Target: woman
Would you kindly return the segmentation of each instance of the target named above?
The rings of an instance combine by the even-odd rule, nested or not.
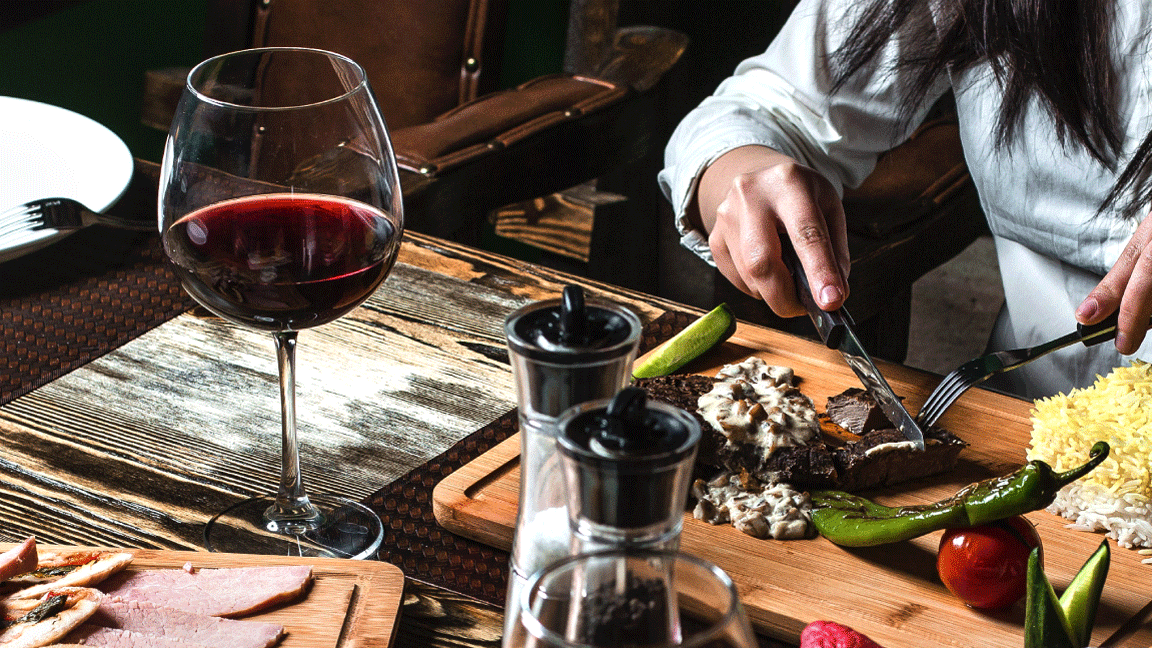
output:
[[[848,293],[849,260],[840,189],[859,184],[873,168],[877,155],[904,140],[942,94],[953,90],[966,159],[996,242],[1007,302],[991,340],[995,349],[1027,346],[1068,333],[1076,323],[1096,323],[1119,309],[1119,332],[1114,345],[1075,347],[1013,372],[1019,394],[1034,398],[1088,384],[1130,355],[1152,357],[1144,336],[1152,310],[1152,219],[1147,219],[1152,148],[1152,7],[1138,0],[802,0],[766,53],[748,60],[679,125],[668,146],[660,184],[676,209],[683,243],[714,264],[738,288],[765,301],[779,316],[803,315],[779,252],[781,235],[791,239],[819,304],[829,310],[840,307]]]

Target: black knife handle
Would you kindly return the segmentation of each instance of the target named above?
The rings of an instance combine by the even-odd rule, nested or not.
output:
[[[1077,332],[1081,338],[1081,342],[1086,346],[1092,346],[1108,340],[1114,339],[1117,333],[1118,319],[1118,311],[1113,313],[1100,322],[1092,325],[1087,325],[1077,324]],[[1152,321],[1149,321],[1149,327],[1152,328]]]
[[[806,309],[816,328],[818,333],[828,348],[839,348],[844,336],[845,329],[852,324],[846,313],[839,309],[832,312],[825,311],[817,305],[811,293],[808,280],[803,268],[790,243],[783,236],[781,240],[782,246],[781,252],[783,260],[792,273],[797,296]]]
[[[1077,332],[1084,346],[1092,346],[1105,341],[1113,339],[1117,333],[1118,316],[1118,312],[1115,312],[1110,315],[1100,322],[1092,325],[1077,324]]]

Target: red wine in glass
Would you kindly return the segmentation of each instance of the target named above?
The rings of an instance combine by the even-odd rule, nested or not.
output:
[[[158,202],[159,228],[165,250],[186,290],[202,305],[242,328],[269,331],[276,347],[281,417],[281,459],[279,486],[275,493],[250,493],[247,486],[229,485],[230,496],[243,498],[210,519],[204,528],[205,545],[210,551],[357,558],[372,558],[383,539],[380,517],[361,502],[341,493],[308,494],[302,478],[295,409],[295,352],[298,330],[326,324],[353,310],[380,287],[397,257],[403,228],[403,206],[396,163],[388,132],[363,68],[340,54],[315,49],[272,47],[221,54],[199,64],[189,73],[162,155]],[[188,435],[211,434],[211,430],[188,430]]]
[[[247,327],[268,330],[296,330],[328,323],[346,314],[370,296],[388,275],[399,248],[399,233],[388,217],[372,206],[344,197],[306,194],[265,194],[242,197],[213,204],[184,216],[165,232],[164,245],[186,289],[201,303],[220,316]]]

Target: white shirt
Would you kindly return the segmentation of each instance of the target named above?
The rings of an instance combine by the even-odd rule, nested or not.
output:
[[[870,68],[863,71],[836,95],[829,97],[830,72],[823,62],[840,44],[852,22],[853,11],[863,5],[859,0],[802,0],[767,51],[740,64],[734,74],[682,121],[668,144],[659,183],[675,209],[683,244],[711,263],[706,234],[692,229],[684,215],[702,171],[720,155],[739,146],[758,144],[776,149],[819,171],[839,189],[860,184],[873,169],[878,154],[905,140],[935,101],[950,88],[954,93],[964,154],[995,240],[1007,302],[992,339],[994,348],[1030,346],[1071,332],[1075,327],[1074,310],[1116,260],[1138,224],[1113,213],[1095,214],[1118,174],[1102,166],[1077,144],[1061,145],[1049,114],[1034,100],[1010,146],[996,147],[995,120],[1000,104],[1000,91],[987,64],[940,79],[910,120],[899,120],[901,74],[889,71],[903,44],[895,37]],[[1152,14],[1152,8],[1141,0],[1117,0],[1114,55],[1119,79],[1119,123],[1125,138],[1120,169],[1152,127]],[[1087,349],[1078,345],[1013,372],[1019,394],[1034,398],[1085,385],[1124,362],[1110,342]],[[1136,356],[1152,358],[1152,342],[1145,342]]]

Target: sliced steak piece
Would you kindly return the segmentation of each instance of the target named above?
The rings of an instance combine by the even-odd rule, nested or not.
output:
[[[652,398],[677,407],[690,413],[697,418],[703,428],[711,427],[698,413],[698,401],[700,396],[711,390],[715,383],[715,379],[703,375],[693,374],[675,374],[661,377],[638,379],[636,385],[645,389]]]
[[[211,569],[201,569],[190,572],[180,569],[151,570],[134,573],[105,590],[108,595],[124,600],[135,600],[203,615],[229,617],[247,614],[302,596],[311,580],[311,565]]]
[[[70,633],[67,640],[75,642],[69,646],[76,646],[110,648],[210,648],[202,644],[160,635],[142,633],[98,626],[84,625]],[[51,648],[60,648],[58,645]]]
[[[826,413],[832,421],[851,433],[860,436],[872,431],[892,427],[879,405],[869,392],[862,389],[850,388],[837,395],[829,397],[826,404]]]
[[[24,542],[0,555],[0,581],[4,581],[21,574],[34,570],[37,564],[37,551],[34,537],[29,537]]]
[[[87,625],[99,626],[148,635],[157,635],[167,638],[217,648],[267,648],[275,644],[283,634],[284,628],[279,624],[228,619],[192,613],[139,601],[118,599],[110,596],[104,599],[96,613],[88,621]]]
[[[762,448],[753,444],[717,444],[714,456],[720,467],[732,472],[746,471],[760,481],[766,483],[784,482],[800,488],[830,488],[838,485],[838,472],[829,449],[821,440],[808,446],[779,448],[770,455],[765,456]]]
[[[864,435],[859,442],[847,444],[834,450],[833,457],[840,476],[839,488],[850,492],[880,487],[948,471],[955,467],[960,453],[968,444],[945,430],[933,427],[924,430],[925,448],[922,452],[915,450],[901,432],[893,428],[875,431]]]

